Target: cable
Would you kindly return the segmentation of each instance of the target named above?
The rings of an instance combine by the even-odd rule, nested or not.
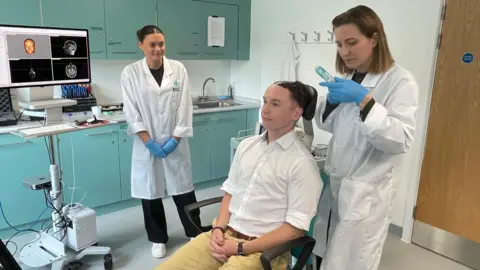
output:
[[[63,230],[65,232],[60,240],[61,241],[63,241],[67,233],[68,227],[68,221],[61,212],[61,210],[57,209],[53,204],[53,202],[51,198],[48,196],[47,195],[46,191],[44,190],[45,199],[46,199],[48,207],[49,207],[55,211],[59,216],[60,217],[56,220],[53,221],[52,227],[60,227],[60,231],[56,232],[57,233]],[[59,197],[60,193],[58,193],[56,198],[53,199],[54,200]],[[61,221],[57,222],[58,220],[59,219],[61,219]],[[62,210],[63,206],[63,204],[61,207]]]
[[[75,158],[73,144],[72,136],[70,136],[70,140],[72,153],[72,157],[73,171],[73,186],[71,198],[71,202],[70,205],[73,205],[74,195],[76,187],[75,167]]]
[[[45,145],[46,146],[49,158],[50,164],[53,164],[52,157],[50,153],[50,149],[48,145],[46,137],[44,137]]]
[[[36,230],[28,229],[24,229],[26,230],[22,230],[15,233],[6,241],[5,246],[6,246],[10,243],[14,244],[16,248],[15,250],[16,251],[12,253],[12,256],[16,256],[15,255],[18,250],[18,247],[16,243],[11,240],[19,234],[23,232],[29,231],[37,233],[39,236],[39,237],[23,246],[20,250],[20,252],[22,251],[24,247],[28,245],[41,239],[41,232],[40,232]]]
[[[10,224],[7,219],[4,212],[1,201],[0,202],[0,210],[5,221],[9,227],[17,232],[23,231],[25,230],[20,230]],[[29,229],[26,230],[31,230],[38,222],[41,218],[44,213],[45,213],[47,209],[48,211],[48,207],[46,207],[38,217],[36,221],[31,225]]]

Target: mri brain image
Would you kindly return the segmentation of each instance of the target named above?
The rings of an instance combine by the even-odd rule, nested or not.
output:
[[[74,64],[70,63],[65,67],[65,72],[68,77],[72,79],[76,77],[77,75],[77,68]]]
[[[29,38],[28,38],[24,40],[24,44],[25,52],[30,55],[35,53],[35,41],[33,39]]]
[[[67,40],[64,44],[63,48],[66,55],[73,56],[74,56],[77,49],[77,43],[71,40]]]
[[[34,70],[33,69],[32,67],[29,72],[29,76],[31,80],[35,80],[36,74]]]

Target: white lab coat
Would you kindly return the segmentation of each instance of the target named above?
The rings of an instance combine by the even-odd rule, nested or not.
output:
[[[192,121],[192,112],[193,108],[187,71],[182,63],[164,58],[164,73],[161,87],[159,87],[148,66],[145,58],[125,67],[121,75],[121,80],[125,117],[128,124],[128,134],[133,137],[133,149],[131,171],[131,193],[133,198],[148,199],[163,198],[166,194],[171,195],[183,194],[193,190],[192,175],[188,137],[193,136]],[[181,137],[180,143],[174,151],[164,158],[154,157],[146,147],[136,133],[140,131],[147,131],[151,138],[158,143],[163,143],[173,136]]]
[[[353,103],[341,103],[323,122],[322,117],[326,102],[326,96],[320,97],[315,117],[318,127],[333,134],[328,150],[325,170],[331,178],[319,203],[313,236],[317,240],[314,253],[323,258],[321,270],[373,270],[378,268],[384,242],[386,238],[390,222],[390,214],[394,192],[394,183],[393,172],[397,155],[407,152],[414,138],[418,103],[418,86],[410,73],[395,63],[385,74],[367,74],[362,83],[372,94],[376,102],[363,123],[359,116],[360,107]],[[326,243],[327,226],[330,209],[332,210],[330,228],[328,236],[328,249]],[[345,77],[350,79],[352,74]]]
[[[289,41],[286,52],[285,58],[283,59],[281,72],[280,76],[280,80],[291,81],[296,81],[297,79],[297,59],[299,58],[300,54],[296,46],[296,44],[294,40],[293,39]]]

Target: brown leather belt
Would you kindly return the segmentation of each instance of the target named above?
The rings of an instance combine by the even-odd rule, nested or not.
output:
[[[233,237],[244,240],[249,241],[254,240],[258,237],[254,237],[243,234],[239,232],[238,232],[229,226],[228,225],[227,230],[231,233],[232,237]]]

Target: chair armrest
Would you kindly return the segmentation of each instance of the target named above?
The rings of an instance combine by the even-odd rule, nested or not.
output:
[[[271,270],[271,264],[270,264],[272,260],[286,252],[288,252],[295,248],[299,247],[303,247],[297,262],[291,270],[298,270],[303,269],[312,253],[316,240],[309,236],[303,236],[296,239],[287,242],[282,245],[275,247],[264,252],[260,257],[262,265],[265,270]]]
[[[212,226],[207,226],[203,227],[203,229],[198,227],[193,220],[191,214],[192,211],[199,208],[221,202],[223,198],[223,196],[219,196],[221,197],[216,197],[209,199],[204,200],[185,206],[184,209],[186,213],[187,217],[191,224],[192,224],[196,227],[199,232],[203,232],[206,230],[210,230]]]

